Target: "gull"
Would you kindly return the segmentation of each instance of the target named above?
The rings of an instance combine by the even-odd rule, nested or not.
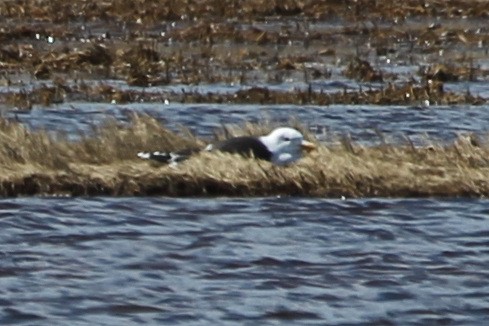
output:
[[[287,127],[281,127],[275,129],[267,135],[258,137],[250,136],[245,136],[235,137],[219,142],[207,145],[202,151],[219,151],[228,153],[239,154],[245,157],[251,157],[256,159],[268,161],[279,166],[284,166],[292,164],[301,158],[303,150],[310,151],[316,148],[315,144],[305,140],[301,132],[295,129]],[[192,149],[184,149],[184,150],[173,152],[163,152],[159,151],[151,152],[140,152],[136,155],[141,159],[157,161],[162,163],[173,164],[186,160],[192,155],[202,150]]]

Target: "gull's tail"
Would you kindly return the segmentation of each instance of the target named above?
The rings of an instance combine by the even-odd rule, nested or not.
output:
[[[187,149],[182,151],[172,152],[162,152],[158,151],[150,152],[138,152],[137,155],[141,159],[153,161],[166,164],[175,164],[179,162],[183,161],[189,158],[193,154],[199,150],[193,149]]]

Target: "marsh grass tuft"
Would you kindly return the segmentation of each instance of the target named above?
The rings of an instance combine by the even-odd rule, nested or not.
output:
[[[119,196],[126,195],[211,196],[257,196],[280,195],[290,196],[351,197],[377,196],[390,197],[459,196],[481,197],[489,196],[489,150],[484,137],[461,136],[450,145],[435,144],[425,147],[417,147],[411,142],[396,145],[383,142],[379,145],[370,147],[358,145],[348,138],[344,138],[337,144],[318,144],[318,150],[307,155],[296,164],[288,167],[276,167],[267,162],[248,159],[239,156],[221,153],[201,153],[174,168],[162,165],[156,166],[140,160],[134,155],[141,150],[175,150],[183,148],[204,146],[205,142],[192,135],[188,130],[176,133],[164,127],[156,120],[147,116],[133,115],[128,125],[111,120],[93,130],[90,134],[82,135],[78,141],[68,141],[66,136],[49,133],[45,131],[31,131],[21,124],[3,119],[0,120],[0,196],[46,195],[104,195]],[[262,135],[277,125],[267,122],[262,124],[248,124],[223,128],[215,136],[220,139],[234,135]],[[313,139],[306,131],[306,138]]]

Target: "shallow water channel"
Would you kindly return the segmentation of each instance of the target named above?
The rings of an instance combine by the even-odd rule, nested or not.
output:
[[[471,133],[486,136],[489,130],[489,106],[470,106],[466,105],[452,106],[432,106],[427,108],[400,106],[346,105],[318,106],[274,105],[182,104],[178,103],[166,105],[159,103],[133,103],[121,105],[102,103],[69,103],[47,108],[35,108],[29,112],[5,111],[4,116],[20,121],[36,129],[44,129],[52,131],[62,131],[75,140],[82,133],[90,132],[93,126],[113,117],[119,121],[129,121],[133,113],[150,115],[157,118],[164,125],[178,132],[181,127],[189,128],[196,135],[206,138],[211,138],[214,132],[224,125],[232,124],[241,125],[247,122],[259,123],[267,120],[277,124],[287,125],[291,123],[291,118],[308,128],[320,141],[324,141],[326,145],[337,140],[341,137],[346,136],[361,144],[374,145],[384,140],[390,143],[406,143],[406,136],[413,142],[426,145],[427,142],[451,142],[459,135]]]

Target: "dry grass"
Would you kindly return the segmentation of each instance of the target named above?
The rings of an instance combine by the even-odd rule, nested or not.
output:
[[[445,196],[459,196],[484,197],[489,195],[489,147],[473,138],[461,138],[449,146],[436,145],[419,149],[409,144],[396,146],[386,145],[363,147],[346,140],[340,145],[330,146],[318,143],[319,148],[295,165],[284,168],[273,166],[267,162],[251,160],[220,153],[204,153],[196,156],[174,168],[166,166],[155,166],[139,160],[135,155],[138,150],[172,149],[202,145],[201,141],[188,134],[178,135],[166,129],[153,119],[145,116],[134,116],[129,126],[123,126],[112,121],[77,142],[69,142],[61,136],[53,137],[44,132],[31,132],[21,125],[0,119],[0,196],[48,195],[109,195],[113,196],[146,195],[190,196],[255,196],[278,195],[340,197],[386,196],[392,197]],[[271,129],[272,124],[250,125],[240,128],[228,128],[228,134],[260,134]],[[221,131],[217,137],[223,137],[226,133]]]

